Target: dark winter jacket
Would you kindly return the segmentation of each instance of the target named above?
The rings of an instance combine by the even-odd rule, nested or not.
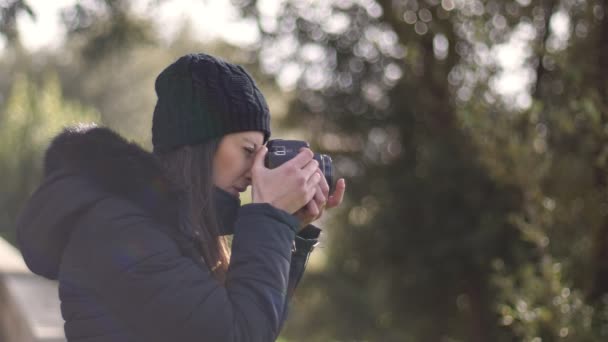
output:
[[[231,260],[225,286],[213,278],[194,241],[193,231],[184,218],[183,193],[174,189],[163,175],[157,157],[106,128],[74,128],[65,130],[53,140],[45,155],[45,176],[41,185],[31,196],[19,217],[17,227],[18,243],[28,267],[35,273],[58,281],[65,333],[69,341],[143,341],[235,341],[275,341],[287,316],[288,302],[304,271],[309,254],[317,240],[320,230],[310,224],[296,235],[299,222],[296,217],[267,203],[254,203],[241,206],[237,198],[216,187],[215,198],[223,227],[233,232]]]

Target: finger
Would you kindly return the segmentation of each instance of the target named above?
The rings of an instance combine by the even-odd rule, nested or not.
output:
[[[327,208],[332,208],[337,206],[341,204],[343,200],[344,195],[346,186],[345,181],[344,179],[340,179],[336,184],[336,188],[333,194],[329,197],[327,205]]]
[[[315,201],[311,201],[307,204],[308,210],[309,215],[310,213],[311,219],[314,219],[319,215],[320,211]]]
[[[318,200],[315,196],[314,200],[316,203],[318,211],[318,213],[315,217],[314,220],[315,220],[319,219],[322,215],[324,211],[326,204],[327,200],[324,198],[323,198],[320,200]],[[319,185],[319,190],[317,191],[320,191],[320,187]]]
[[[318,183],[319,183],[321,178],[322,178],[319,172],[313,172],[313,174],[309,177],[307,181],[306,186],[311,194],[311,196],[309,200],[312,199],[316,192]]]
[[[321,177],[318,172],[315,172],[309,179],[306,186],[307,190],[305,198],[306,203],[307,203],[312,200],[316,192],[317,188],[316,188],[319,181]]]
[[[324,175],[322,178],[319,183],[321,190],[325,198],[328,199],[329,195],[330,188]]]
[[[312,204],[310,204],[314,201],[309,201],[303,208],[304,214],[307,219],[310,220],[312,217],[311,213],[312,209]]]
[[[300,169],[304,167],[309,161],[313,159],[314,155],[314,154],[310,149],[306,148],[304,148],[293,158],[282,165],[290,165],[294,166],[298,169]]]
[[[322,178],[323,178],[322,176],[316,188],[316,191],[314,197],[314,201],[319,205],[324,204],[326,200],[326,197],[325,197],[321,188]]]
[[[264,168],[264,160],[268,150],[266,146],[260,146],[260,148],[258,149],[254,159],[254,162],[252,168]]]
[[[337,206],[341,204],[343,200],[344,195],[346,186],[345,181],[342,177],[336,184],[336,188],[333,194],[328,199],[326,208],[332,208]]]
[[[321,171],[317,172],[319,170],[317,161],[313,159],[314,160],[310,160],[302,170],[302,173],[307,180],[315,173],[321,173],[319,172]]]
[[[298,213],[300,219],[304,224],[305,225],[314,220],[314,216],[311,213],[313,210],[312,206],[310,202],[309,202],[301,208]]]

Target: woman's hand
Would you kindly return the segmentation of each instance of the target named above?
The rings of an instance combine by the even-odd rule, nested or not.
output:
[[[339,179],[336,184],[336,188],[331,196],[329,196],[329,186],[324,176],[321,176],[321,180],[318,185],[313,199],[307,203],[304,207],[298,210],[294,215],[298,217],[301,222],[300,229],[301,229],[321,217],[325,208],[333,208],[339,206],[342,202],[346,187],[344,178]],[[321,170],[316,171],[322,175]]]
[[[266,168],[264,164],[264,159],[268,150],[266,146],[261,146],[257,151],[252,168],[252,203],[268,203],[291,214],[293,214],[312,200],[318,190],[320,181],[325,178],[319,174],[318,162],[313,159],[314,155],[310,149],[303,149],[295,157],[276,168],[272,169]]]

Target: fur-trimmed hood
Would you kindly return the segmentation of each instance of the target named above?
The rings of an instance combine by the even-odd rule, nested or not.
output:
[[[80,217],[100,200],[112,196],[118,196],[138,205],[158,221],[165,224],[182,228],[186,198],[185,193],[179,189],[164,175],[158,158],[135,143],[129,142],[111,129],[94,125],[80,125],[66,128],[52,140],[44,156],[44,177],[41,184],[29,198],[18,218],[17,225],[17,241],[27,265],[33,272],[52,279],[56,279],[63,251]],[[221,221],[226,233],[230,233],[230,228],[233,223],[231,219],[240,205],[240,200],[215,186],[215,194]]]

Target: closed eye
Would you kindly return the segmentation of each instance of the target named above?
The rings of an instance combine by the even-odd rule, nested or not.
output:
[[[250,155],[252,155],[254,152],[254,150],[249,148],[244,148],[245,151]]]

